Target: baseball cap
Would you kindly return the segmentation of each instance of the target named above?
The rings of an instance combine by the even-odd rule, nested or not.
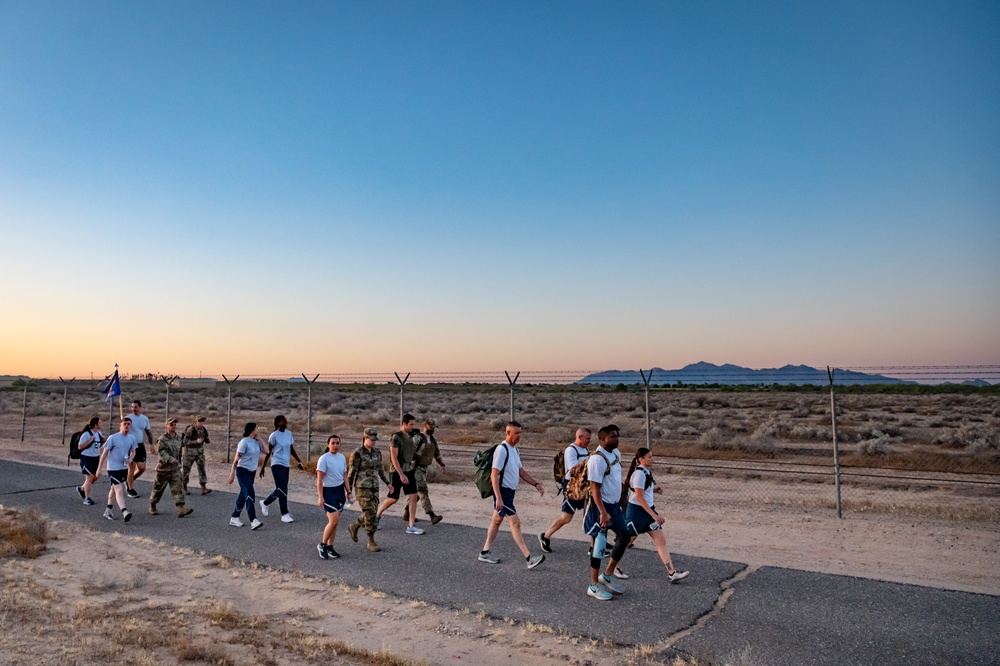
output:
[[[179,422],[178,419],[174,418],[172,418],[167,420],[166,421],[166,425],[175,424]]]
[[[364,430],[364,436],[374,441],[378,441],[378,431],[374,428],[368,428]]]

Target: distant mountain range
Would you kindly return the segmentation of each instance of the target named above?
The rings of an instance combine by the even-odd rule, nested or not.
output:
[[[803,365],[787,365],[780,368],[752,369],[731,364],[717,365],[705,362],[697,362],[676,370],[667,370],[656,368],[646,372],[651,384],[660,385],[681,383],[690,385],[707,384],[739,385],[760,384],[800,385],[804,384],[829,385],[829,380],[826,369],[818,369]],[[834,383],[838,385],[865,384],[913,384],[918,383],[875,374],[869,374],[847,370],[835,370]],[[634,384],[643,382],[639,370],[609,370],[588,375],[577,382],[581,384]]]

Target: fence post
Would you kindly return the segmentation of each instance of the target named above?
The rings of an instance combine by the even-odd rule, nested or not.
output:
[[[23,393],[22,410],[21,428],[20,437],[20,441],[24,443],[25,435],[26,411],[26,405],[28,382],[27,377],[24,381]]]
[[[400,422],[402,422],[402,418],[405,413],[404,396],[404,390],[405,384],[409,377],[411,373],[407,373],[404,378],[400,378],[398,373],[394,372],[395,377],[400,384]]]
[[[307,462],[311,461],[311,447],[312,425],[312,387],[318,378],[319,374],[316,374],[312,381],[309,380],[303,372],[302,376],[308,385],[307,410]]]
[[[642,369],[639,370],[645,387],[645,401],[646,423],[646,448],[651,450],[651,431],[650,408],[650,403],[649,399],[650,393],[650,383],[652,375],[652,369],[648,377],[645,375]]]
[[[169,420],[170,416],[169,407],[170,393],[170,389],[172,382],[176,380],[180,376],[176,376],[176,375],[171,378],[163,377],[160,379],[165,383],[166,387],[165,415],[165,421]]]
[[[842,503],[840,471],[839,454],[839,447],[837,433],[836,404],[834,386],[834,374],[835,370],[827,367],[830,386],[831,411],[832,425],[832,435],[834,455],[834,465],[836,496],[837,517],[842,519]]]
[[[225,375],[222,375],[228,386],[227,424],[227,464],[231,459],[231,424],[232,402],[232,388],[234,383],[240,378],[238,374],[233,380],[229,380]]]
[[[510,387],[510,421],[514,422],[514,386],[518,378],[519,378],[520,372],[518,371],[512,380],[509,374],[506,370],[504,372],[509,383]]]
[[[66,450],[66,436],[67,414],[67,408],[68,388],[69,382],[72,382],[74,378],[68,381],[60,376],[59,378],[63,385],[64,389],[63,411],[62,428],[62,441],[63,449]],[[67,466],[70,466],[70,459],[67,455]]]

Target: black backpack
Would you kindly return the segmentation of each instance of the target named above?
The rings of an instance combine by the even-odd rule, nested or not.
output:
[[[81,453],[78,447],[79,441],[83,433],[83,431],[72,433],[69,443],[69,459],[78,460],[81,458]]]

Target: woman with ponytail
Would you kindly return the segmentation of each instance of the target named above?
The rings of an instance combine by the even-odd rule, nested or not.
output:
[[[638,449],[630,466],[628,477],[629,490],[628,503],[625,516],[627,528],[634,538],[647,532],[653,540],[661,560],[666,567],[671,584],[688,576],[690,572],[677,570],[673,564],[662,528],[665,519],[657,513],[654,504],[654,494],[662,494],[662,489],[656,486],[650,469],[653,462],[653,456],[650,450],[644,447]]]

